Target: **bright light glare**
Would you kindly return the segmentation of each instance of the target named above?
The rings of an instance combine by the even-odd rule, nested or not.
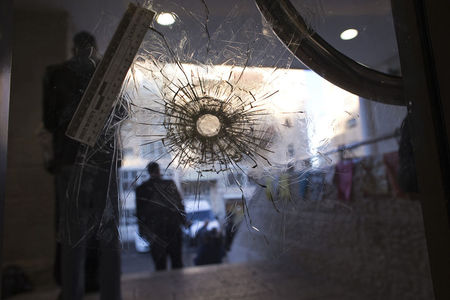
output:
[[[355,29],[347,29],[340,34],[340,38],[343,40],[350,40],[354,38],[358,35],[358,31]]]
[[[142,84],[142,83],[144,79],[144,74],[139,69],[135,68],[134,67],[132,74],[135,76],[133,77],[136,82],[136,83],[141,84]]]
[[[277,154],[286,152],[288,144],[292,144],[296,150],[296,158],[308,157],[324,149],[331,149],[338,146],[334,138],[343,139],[346,133],[346,125],[349,118],[359,112],[359,97],[351,94],[333,85],[313,72],[300,69],[278,69],[251,67],[244,68],[240,67],[223,65],[212,65],[207,67],[191,64],[182,64],[183,73],[176,64],[165,64],[163,71],[165,76],[171,80],[178,78],[183,78],[184,74],[194,74],[212,85],[216,82],[227,80],[231,77],[233,82],[239,80],[235,90],[252,91],[258,101],[259,109],[266,109],[277,119],[269,125],[276,130],[280,129],[280,143],[274,144],[271,149],[276,153],[269,157],[270,161],[276,163],[285,163],[288,158]],[[139,86],[139,92],[133,100],[136,105],[158,109],[157,102],[161,101],[161,87],[165,79],[161,75],[160,71],[150,74],[152,66],[140,63],[140,75],[137,71],[135,75],[138,82],[142,76],[144,81]],[[206,113],[198,118],[195,129],[201,135],[208,138],[217,136],[224,125],[216,116]],[[218,100],[225,100],[231,90],[223,90],[223,95],[218,95]],[[130,80],[129,90],[134,91],[135,83]],[[192,79],[194,84],[199,84],[197,79]],[[266,100],[260,100],[269,95],[272,95]],[[165,134],[162,129],[158,134]],[[170,94],[165,89],[163,92]],[[272,122],[269,117],[267,122]],[[321,161],[317,161],[318,167]],[[287,127],[288,122],[291,127]]]
[[[220,130],[221,126],[221,124],[219,120],[216,116],[209,114],[205,114],[198,119],[196,124],[197,126],[197,131],[202,135],[206,137],[212,137],[218,134]]]
[[[157,16],[156,20],[158,24],[166,26],[172,25],[175,21],[175,15],[172,13],[161,13]]]

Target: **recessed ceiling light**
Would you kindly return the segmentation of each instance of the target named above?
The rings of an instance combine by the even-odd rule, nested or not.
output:
[[[166,26],[171,25],[175,22],[176,18],[175,14],[171,13],[163,13],[165,12],[158,14],[156,20],[158,24]]]
[[[340,34],[340,38],[343,40],[350,40],[354,38],[358,35],[358,30],[354,29],[347,29]]]

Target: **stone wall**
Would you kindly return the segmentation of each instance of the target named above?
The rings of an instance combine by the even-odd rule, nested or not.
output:
[[[266,190],[260,189],[250,201],[249,206],[251,224],[243,222],[236,236],[229,258],[230,262],[237,262],[261,260],[280,261],[314,273],[326,280],[340,283],[367,293],[367,299],[433,299],[433,295],[420,204],[417,200],[393,196],[393,191],[386,176],[386,170],[382,156],[364,158],[354,165],[352,197],[349,201],[339,200],[336,188],[333,181],[335,175],[334,166],[321,170],[315,170],[308,174],[290,173],[290,197],[277,196],[277,188],[273,191],[275,202],[268,201]],[[308,182],[306,193],[302,194],[300,180],[307,178]]]

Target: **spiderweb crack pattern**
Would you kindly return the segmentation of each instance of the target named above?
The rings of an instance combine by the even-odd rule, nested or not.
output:
[[[258,169],[260,173],[275,166],[270,157],[275,152],[271,148],[277,137],[280,125],[268,105],[278,91],[275,87],[266,88],[265,84],[278,76],[278,68],[288,69],[293,61],[293,57],[274,35],[267,31],[266,25],[260,15],[256,18],[244,18],[248,11],[257,10],[253,1],[243,1],[216,20],[207,0],[190,1],[190,7],[183,7],[178,3],[151,1],[150,7],[156,11],[172,11],[177,17],[177,21],[173,26],[164,28],[155,24],[149,31],[130,73],[129,86],[124,96],[131,105],[132,121],[140,127],[135,136],[141,138],[140,146],[157,145],[164,149],[160,155],[151,159],[156,161],[169,158],[166,169],[193,170],[197,175],[197,186],[206,173],[222,174],[229,177],[241,192],[244,211],[248,217],[244,188],[238,178],[239,173],[251,178],[248,171]],[[266,75],[250,70],[263,68]],[[266,187],[259,179],[254,181],[261,187]],[[303,114],[297,110],[294,115]],[[145,77],[143,82],[138,76]]]

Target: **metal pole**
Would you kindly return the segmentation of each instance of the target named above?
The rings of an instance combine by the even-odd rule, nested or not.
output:
[[[395,132],[378,137],[363,141],[341,146],[336,149],[327,152],[322,155],[326,155],[325,156],[339,152],[341,152],[347,150],[351,150],[357,148],[361,146],[373,144],[386,140],[398,137],[399,135],[399,131],[395,131]]]

